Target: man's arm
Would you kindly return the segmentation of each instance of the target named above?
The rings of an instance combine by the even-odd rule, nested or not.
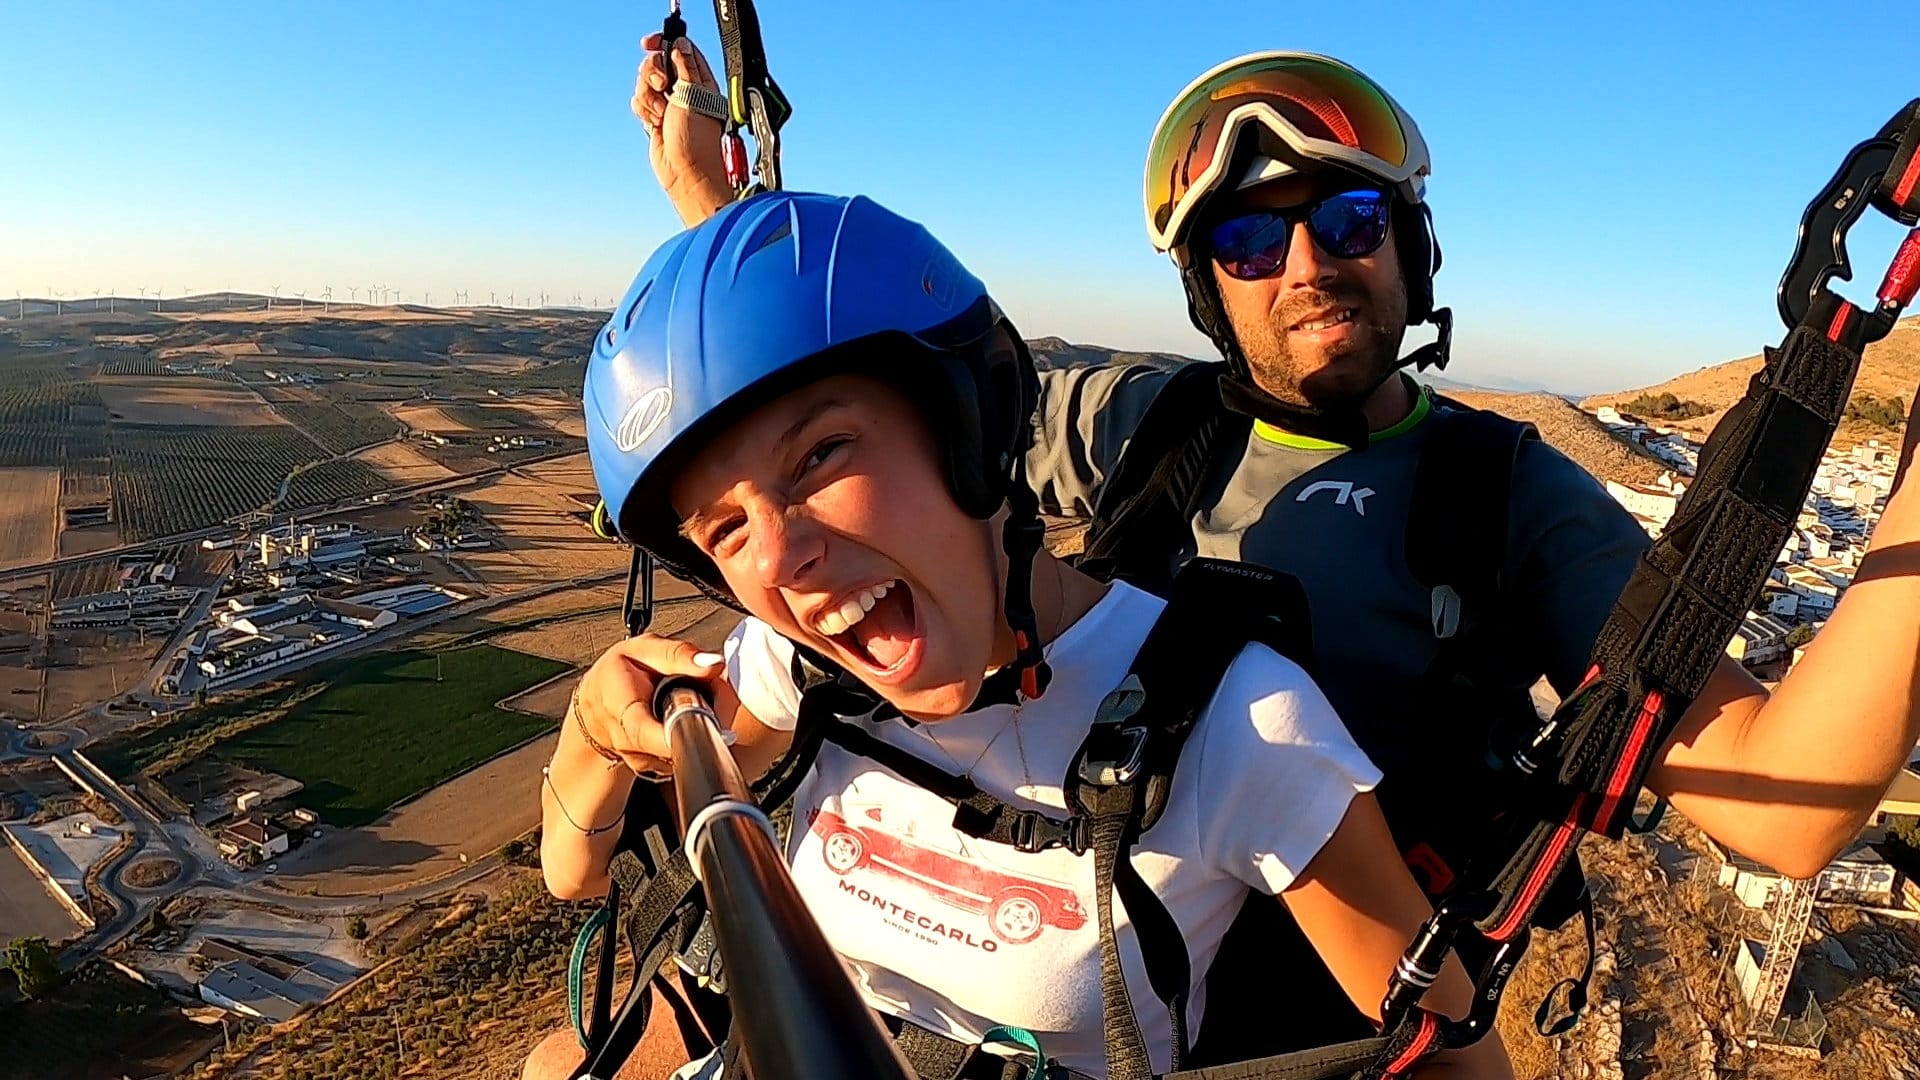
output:
[[[1804,658],[1772,696],[1735,661],[1724,657],[1648,773],[1647,785],[1718,842],[1794,877],[1811,877],[1854,840],[1920,738],[1920,494],[1906,481],[1915,452],[1911,430],[1897,480],[1856,580]],[[1526,505],[1515,506],[1516,542],[1523,550],[1518,594],[1535,604],[1531,625],[1544,649],[1548,676],[1562,696],[1582,677],[1591,645],[1645,543],[1631,546],[1623,530],[1637,527],[1617,504],[1563,457],[1541,447]]]
[[[1098,495],[1152,400],[1166,383],[1169,371],[1149,365],[1128,365],[1052,369],[1039,372],[1040,391],[1025,466],[1027,481],[1036,493],[1042,514],[1075,519],[1091,518]]]

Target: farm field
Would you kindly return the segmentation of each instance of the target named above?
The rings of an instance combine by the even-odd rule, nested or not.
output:
[[[57,556],[61,558],[92,554],[120,546],[123,542],[117,525],[111,523],[107,525],[82,528],[63,528],[59,536]]]
[[[104,456],[76,461],[70,457],[62,473],[61,492],[63,504],[70,506],[91,504],[105,501],[111,498],[111,471]]]
[[[44,468],[0,468],[0,570],[46,560],[53,556],[60,488],[60,473],[58,469]]]
[[[52,651],[53,658],[66,666],[49,667],[45,673],[45,712],[48,717],[60,717],[87,706],[108,700],[137,687],[147,676],[165,640],[166,634],[147,634],[143,645],[137,633],[121,632],[110,636],[97,632],[86,632],[89,640],[85,645],[55,646]]]
[[[279,504],[281,509],[314,506],[354,499],[386,489],[389,483],[375,470],[361,461],[350,459],[324,461],[300,471],[289,484],[285,499]]]
[[[496,639],[504,632],[518,633],[523,627],[537,631],[552,621],[584,614],[616,613],[623,598],[624,580],[583,588],[561,590],[518,601],[508,602],[481,612],[458,615],[423,632],[414,640],[427,647],[485,636],[505,647],[563,660],[568,658],[567,654],[548,647],[521,648],[527,642],[540,640],[516,638],[521,644],[507,644]]]
[[[107,360],[101,366],[101,374],[105,376],[122,377],[136,376],[163,377],[169,374],[160,360],[145,354],[129,354],[123,353]]]
[[[623,586],[610,586],[587,595],[571,594],[569,608],[578,614],[565,614],[533,625],[506,631],[488,639],[492,644],[577,665],[587,664],[626,634],[619,607],[624,597]],[[676,637],[722,609],[712,601],[661,575],[656,584],[655,614],[649,632]],[[542,711],[538,706],[516,698],[509,704],[535,712]],[[506,608],[522,621],[529,615]],[[737,622],[741,616],[736,612],[727,612]],[[474,618],[485,618],[496,613],[490,612]]]
[[[427,457],[414,447],[404,443],[388,443],[368,449],[357,455],[357,459],[378,471],[393,487],[401,487],[449,478],[456,475],[453,471]]]
[[[92,384],[80,381],[60,367],[43,378],[33,377],[40,369],[22,368],[17,361],[0,368],[6,378],[0,382],[0,467],[59,467],[68,458],[69,441],[96,442],[97,430],[73,423],[73,410],[101,404],[99,394]]]
[[[264,771],[295,778],[307,785],[301,801],[335,826],[350,827],[371,823],[395,803],[430,788],[550,726],[547,721],[497,708],[494,704],[566,669],[562,663],[488,646],[475,646],[443,653],[444,679],[437,682],[434,655],[415,651],[384,653],[350,661],[321,675],[328,688],[294,708],[287,717],[217,745],[213,753]]]
[[[116,424],[176,426],[273,426],[283,423],[254,393],[227,382],[201,378],[106,377],[95,382],[101,401]]]
[[[467,562],[488,586],[511,589],[567,578],[609,573],[623,568],[629,559],[626,548],[597,537],[587,526],[585,516],[592,506],[573,497],[574,484],[510,473],[489,479],[460,496],[482,514],[497,533],[495,549],[474,552]]]
[[[275,404],[278,412],[333,453],[343,453],[398,437],[403,429],[391,416],[374,405],[353,401],[328,402],[324,400],[290,401]]]
[[[190,531],[266,506],[277,498],[282,481],[297,468],[320,459],[323,452],[295,428],[281,424],[270,427],[132,426],[116,429],[113,450],[117,517],[129,542]],[[377,473],[354,462],[338,462],[296,482],[292,495],[302,505],[367,494],[384,486]]]
[[[465,424],[450,417],[438,405],[409,403],[391,406],[391,415],[402,424],[417,431],[454,435],[467,433],[469,430]]]
[[[337,829],[283,860],[275,882],[294,891],[326,896],[362,895],[397,889],[456,870],[462,853],[470,859],[480,859],[540,824],[539,770],[551,757],[558,736],[555,732],[486,762],[360,828]],[[560,680],[563,695],[571,692],[571,680]]]
[[[27,665],[37,655],[41,621],[39,614],[46,592],[47,574],[30,576],[15,576],[0,584],[0,590],[9,595],[0,598],[0,639],[10,644],[8,651],[0,652],[0,718],[38,719],[45,669]],[[27,645],[17,651],[12,646]]]
[[[31,721],[40,719],[39,699],[44,671],[24,667],[24,655],[0,657],[0,718]]]

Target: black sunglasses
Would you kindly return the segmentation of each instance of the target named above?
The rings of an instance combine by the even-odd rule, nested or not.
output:
[[[1388,196],[1382,191],[1362,189],[1338,193],[1299,207],[1252,211],[1218,222],[1208,231],[1213,259],[1231,276],[1245,281],[1271,277],[1284,267],[1294,224],[1304,220],[1313,242],[1330,255],[1345,259],[1361,258],[1378,250],[1387,236],[1390,206]]]

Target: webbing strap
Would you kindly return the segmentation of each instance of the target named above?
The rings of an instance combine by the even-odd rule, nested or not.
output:
[[[896,1044],[913,1069],[917,1080],[959,1080],[967,1066],[980,1051],[975,1045],[946,1038],[911,1022],[900,1022],[895,1038]]]
[[[1216,446],[1227,438],[1226,431],[1250,427],[1252,421],[1227,412],[1220,400],[1219,375],[1227,369],[1223,363],[1195,363],[1177,368],[1151,402],[1098,497],[1084,552],[1075,560],[1076,567],[1101,580],[1122,579],[1156,590],[1169,579],[1173,555],[1191,543],[1191,519]]]
[[[1876,191],[1876,200],[1889,215],[1908,223],[1920,212],[1920,138],[1909,137],[1902,140]],[[1920,99],[1889,122],[1888,129],[1912,132],[1920,129]]]
[[[630,893],[638,886],[632,910],[625,921],[630,949],[635,961],[633,984],[618,1014],[590,1050],[577,1075],[606,1079],[614,1076],[639,1043],[646,1029],[651,1006],[650,983],[697,925],[702,914],[699,890],[683,855],[661,861],[655,874],[642,885],[638,876],[645,870],[629,850],[624,861],[617,857],[610,870]],[[611,971],[602,971],[602,977],[611,979]],[[652,843],[658,830],[649,830]]]
[[[1324,1046],[1278,1056],[1184,1071],[1169,1074],[1162,1080],[1330,1080],[1337,1077],[1349,1077],[1380,1061],[1388,1052],[1390,1040],[1380,1037]]]
[[[1085,826],[1071,819],[1064,820],[1033,810],[1016,808],[980,790],[967,777],[949,774],[909,752],[882,739],[860,725],[829,717],[821,722],[822,738],[856,755],[868,758],[955,805],[954,828],[969,836],[1015,847],[1022,852],[1035,852],[1063,845],[1078,854],[1086,849]]]
[[[1769,349],[1744,398],[1717,424],[1700,457],[1695,484],[1683,495],[1670,526],[1642,557],[1597,639],[1590,678],[1563,703],[1537,742],[1559,766],[1547,778],[1555,786],[1543,791],[1544,819],[1526,829],[1494,884],[1499,900],[1478,927],[1497,941],[1521,932],[1551,881],[1571,859],[1583,829],[1617,838],[1625,827],[1648,770],[1679,719],[1700,693],[1759,594],[1797,517],[1824,447],[1844,412],[1868,326],[1851,303],[1823,291],[1780,349]]]
[[[1145,1040],[1132,1004],[1118,952],[1113,912],[1113,895],[1117,867],[1132,863],[1126,852],[1131,847],[1128,827],[1138,798],[1137,788],[1127,786],[1085,789],[1078,796],[1091,821],[1092,850],[1095,861],[1094,889],[1101,944],[1101,989],[1106,1058],[1109,1080],[1150,1080],[1152,1073]],[[1167,1002],[1177,1032],[1183,1026],[1185,993],[1175,993]],[[1184,1040],[1176,1040],[1175,1053],[1179,1054]]]
[[[1378,1036],[1238,1062],[1156,1074],[1151,1080],[1379,1080],[1406,1075],[1427,1057],[1440,1050],[1437,1020],[1429,1013],[1416,1013],[1392,1036]],[[983,1052],[977,1044],[951,1039],[908,1022],[897,1021],[896,1041],[920,1080],[969,1080],[976,1077],[992,1077],[998,1080],[1038,1080],[1026,1065]],[[1082,1074],[1055,1066],[1044,1080],[1081,1080]]]
[[[1177,923],[1134,866],[1129,854],[1142,833],[1153,826],[1167,803],[1182,748],[1233,662],[1251,641],[1300,662],[1312,652],[1303,590],[1295,579],[1264,568],[1214,559],[1193,559],[1173,579],[1166,606],[1137,653],[1126,681],[1102,702],[1067,784],[1068,796],[1088,820],[1095,873],[1095,896],[1102,942],[1102,993],[1108,1069],[1115,1080],[1138,1080],[1149,1075],[1150,1063],[1119,959],[1111,910],[1116,890],[1132,923],[1152,990],[1169,1009],[1172,1068],[1180,1069],[1189,1046],[1186,1006],[1191,990],[1191,962]]]
[[[1607,708],[1595,707],[1569,730],[1559,781],[1593,794],[1591,828],[1614,837],[1662,737],[1702,689],[1759,594],[1798,515],[1827,440],[1841,418],[1860,359],[1858,340],[1830,340],[1827,333],[1844,303],[1827,293],[1779,350],[1769,350],[1745,397],[1716,427],[1702,453],[1695,484],[1684,494],[1671,524],[1645,555],[1596,643],[1595,658],[1605,679],[1630,695]],[[1633,754],[1629,772],[1617,778],[1614,764],[1624,750]],[[1659,694],[1656,710],[1643,707],[1649,694]]]

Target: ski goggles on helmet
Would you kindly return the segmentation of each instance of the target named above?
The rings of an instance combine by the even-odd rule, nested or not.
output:
[[[1362,189],[1337,193],[1299,207],[1254,210],[1219,221],[1206,230],[1208,253],[1225,272],[1239,280],[1254,280],[1273,276],[1284,267],[1296,223],[1303,221],[1313,242],[1329,255],[1344,259],[1361,258],[1378,250],[1388,234],[1390,197],[1383,191]]]
[[[1339,165],[1376,180],[1418,203],[1430,165],[1426,145],[1410,117],[1376,84],[1350,66],[1323,56],[1292,52],[1268,52],[1237,58],[1210,70],[1184,89],[1162,116],[1149,147],[1144,184],[1148,234],[1157,251],[1168,251],[1182,244],[1196,207],[1217,190],[1246,186],[1296,171],[1294,163]],[[1258,137],[1261,154],[1234,175],[1236,150],[1248,129]]]

